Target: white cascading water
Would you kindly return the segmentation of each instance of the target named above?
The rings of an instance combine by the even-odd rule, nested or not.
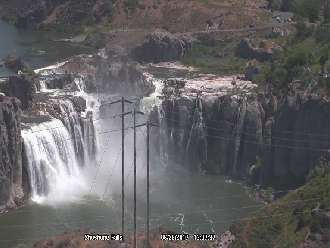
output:
[[[49,121],[31,125],[30,127],[22,130],[22,135],[28,163],[28,172],[30,180],[32,200],[38,203],[45,204],[52,204],[76,201],[89,192],[88,180],[83,174],[83,169],[86,165],[89,167],[93,167],[96,151],[96,135],[93,122],[93,113],[96,108],[90,107],[95,99],[84,92],[84,81],[80,78],[76,78],[74,82],[77,86],[78,92],[71,92],[86,99],[87,107],[86,111],[81,114],[81,118],[75,109],[71,100],[64,98],[53,98],[54,103],[59,105],[61,114],[63,117],[63,122],[58,119],[52,119]],[[46,77],[50,74],[55,73],[57,68],[64,64],[62,63],[35,71]],[[40,91],[50,93],[56,95],[62,95],[61,91],[48,89],[44,81],[41,86]]]
[[[119,181],[121,173],[120,162],[120,132],[109,132],[109,130],[120,129],[120,120],[110,119],[101,119],[99,110],[101,102],[109,100],[109,96],[101,94],[86,94],[84,80],[79,76],[74,79],[77,91],[69,93],[75,96],[80,96],[86,100],[86,110],[80,116],[76,111],[70,99],[65,97],[65,93],[60,90],[47,89],[46,83],[42,84],[40,91],[49,93],[60,97],[56,97],[52,100],[59,105],[63,121],[56,119],[33,126],[29,129],[22,131],[29,169],[29,173],[32,189],[32,199],[39,203],[46,203],[74,201],[84,199],[83,196],[90,193],[95,194],[104,199],[108,193],[119,192]],[[152,110],[154,106],[160,104],[158,97],[162,89],[162,84],[158,83],[156,92],[148,98],[144,98],[141,105],[141,109],[148,113]],[[46,77],[51,74],[56,74],[57,65],[35,71]],[[132,154],[131,129],[126,132],[127,145],[126,150],[128,154]],[[126,160],[128,167],[126,177],[132,175],[132,157],[128,156]],[[139,173],[138,177],[145,177],[143,173]],[[141,140],[144,141],[143,135],[139,133],[138,138],[142,135]],[[143,160],[137,164],[144,165]],[[132,123],[126,123],[127,126],[132,126]],[[115,111],[109,115],[115,115]],[[143,157],[144,152],[140,151]]]
[[[60,120],[54,119],[53,120],[36,125],[22,131],[28,163],[28,170],[32,193],[32,199],[38,203],[67,201],[69,199],[73,200],[80,196],[86,189],[86,185],[81,176],[79,165],[76,158],[72,139],[67,129]]]

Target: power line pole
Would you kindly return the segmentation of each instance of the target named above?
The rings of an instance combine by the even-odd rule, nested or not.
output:
[[[150,248],[150,134],[151,128],[152,126],[156,127],[160,127],[158,125],[154,124],[149,121],[148,120],[146,124],[147,130],[147,139],[146,143],[147,147],[147,231],[147,248]]]
[[[136,111],[134,108],[133,115],[133,119],[134,125],[133,129],[134,135],[134,248],[138,247],[137,246],[136,241],[137,243],[136,236],[136,218],[137,220],[136,211]]]
[[[154,124],[149,121],[146,122],[146,123],[138,125],[137,127],[146,126],[147,130],[146,142],[147,150],[147,222],[146,237],[147,235],[146,241],[145,248],[150,248],[150,131],[152,126],[156,127],[160,127],[158,125]]]
[[[125,209],[125,205],[124,201],[125,199],[124,180],[125,171],[124,167],[125,151],[125,143],[124,145],[125,139],[125,122],[124,124],[125,120],[124,114],[125,110],[125,101],[124,97],[121,98],[122,112],[122,119],[121,117],[122,123],[122,161],[122,234],[124,237],[124,219],[125,215],[124,213]]]
[[[136,128],[138,127],[136,124],[136,114],[139,114],[144,115],[144,113],[139,111],[137,111],[134,107],[133,114],[133,119],[134,125],[133,123],[134,147],[134,243],[133,241],[134,246],[132,247],[136,248],[137,246],[137,224],[136,205],[137,207],[136,181]]]
[[[133,104],[133,102],[128,100],[123,97],[120,98],[122,99],[108,103],[111,105],[114,104],[121,103],[121,122],[122,146],[122,234],[124,237],[124,233],[125,229],[124,227],[125,221],[125,187],[124,189],[125,183],[124,179],[125,175],[125,137],[125,115],[129,114],[130,113],[125,113],[125,103]]]
[[[150,199],[150,185],[149,181],[150,175],[149,177],[150,165],[150,149],[149,151],[150,143],[150,123],[148,120],[147,125],[147,162],[147,248],[151,247],[150,246],[150,237],[149,233],[150,215],[149,209]]]

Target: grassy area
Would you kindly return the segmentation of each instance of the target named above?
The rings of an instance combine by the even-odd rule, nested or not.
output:
[[[328,41],[330,38],[330,28],[327,30],[322,27],[314,28],[309,28],[301,24],[297,24],[297,33],[281,41],[283,51],[275,55],[272,61],[258,65],[261,67],[261,73],[254,78],[254,82],[258,84],[271,83],[275,89],[286,89],[291,82],[297,81],[302,82],[306,86],[313,82],[318,82],[318,89],[329,94],[330,90],[329,78],[320,76],[330,70],[330,45]]]
[[[208,73],[212,73],[222,75],[234,74],[243,73],[247,62],[247,60],[236,57],[234,53],[236,42],[234,41],[220,41],[212,46],[201,45],[195,45],[189,53],[184,56],[181,63],[199,68],[201,72]]]
[[[297,247],[299,243],[303,242],[308,233],[318,233],[326,231],[330,231],[328,226],[324,227],[324,220],[312,213],[312,210],[318,207],[322,210],[323,209],[322,213],[326,212],[330,212],[330,174],[328,169],[320,169],[306,185],[265,207],[257,213],[250,219],[234,225],[231,229],[237,239],[232,247],[236,248],[249,247],[257,248],[278,247]]]

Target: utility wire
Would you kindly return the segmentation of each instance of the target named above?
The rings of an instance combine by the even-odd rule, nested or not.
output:
[[[193,201],[206,201],[214,199],[218,200],[219,199],[224,199],[222,200],[229,199],[243,197],[247,196],[247,194],[236,194],[238,195],[222,196],[218,197],[202,198],[194,198]],[[289,190],[273,191],[270,193],[276,194],[280,193],[293,192],[297,190],[299,189],[297,189],[295,190]],[[24,210],[17,210],[13,212],[16,213],[28,213],[32,211]],[[131,175],[132,171],[130,171],[126,176],[125,180],[126,179],[127,180],[130,175]],[[183,202],[191,202],[188,200],[180,200]],[[85,202],[95,202],[93,201],[82,201]],[[176,204],[172,204],[169,206],[178,205]],[[259,190],[262,191],[267,191],[265,190]],[[262,205],[261,203],[260,205]],[[104,217],[103,215],[102,217]]]
[[[284,131],[286,130],[278,131],[274,131],[275,134],[282,133],[287,135],[289,133],[296,134],[305,135],[309,137],[322,137],[325,139],[330,137],[323,134],[308,133],[292,131]],[[237,125],[233,123],[228,121],[220,121],[206,120],[205,122],[223,123],[229,124],[230,125],[234,127]],[[211,129],[222,131],[228,131],[228,128],[222,127],[224,128],[218,128],[210,126],[205,125],[206,128]],[[161,120],[163,119],[168,120],[173,122],[182,123],[182,121],[176,119],[160,116]],[[244,129],[247,129],[257,131],[257,129],[255,128],[250,128],[250,129],[246,126],[244,126]],[[256,135],[257,133],[246,132],[242,132],[243,134],[247,134]],[[275,136],[271,135],[265,136],[264,135],[261,137],[267,137],[272,138]],[[181,114],[183,114],[179,112],[175,112]]]
[[[319,151],[328,152],[328,149],[320,148],[311,148],[304,146],[305,147],[297,146],[292,146],[282,145],[270,144],[260,143],[243,140],[242,143],[253,144],[263,146],[276,147],[283,148],[298,149],[315,151]],[[229,141],[232,140],[236,140],[236,137],[230,137],[211,135],[205,135],[205,136],[217,139],[221,139]],[[93,137],[96,135],[101,135],[114,132],[119,132],[122,130],[120,129],[111,129],[113,130],[108,130],[96,133],[89,136],[89,137]],[[170,127],[170,129],[175,129],[184,130],[187,128],[177,127]],[[64,139],[61,141],[71,140],[75,139],[73,138],[67,138],[69,139]],[[132,127],[128,127],[124,129],[127,130],[134,128]],[[276,139],[278,137],[272,136],[272,138]],[[287,140],[294,141],[294,139],[293,139],[289,139]],[[241,132],[242,135],[246,133],[242,132]],[[280,136],[278,139],[282,139]],[[50,143],[48,142],[43,142],[46,143]],[[65,127],[64,125],[61,127]]]
[[[289,130],[283,130],[279,131],[274,131],[277,133],[284,133],[286,134],[291,133],[303,135],[313,136],[324,137],[324,134],[322,133],[314,133],[301,132]],[[209,122],[225,124],[233,126],[236,126],[237,124],[227,120],[210,120],[208,118],[206,122]],[[174,113],[181,115],[184,113],[177,111],[175,111],[171,110],[169,114]],[[244,128],[252,130],[256,130],[256,128],[251,126],[244,126]],[[192,118],[194,114],[194,113],[192,111],[190,114]],[[169,118],[165,117],[161,116],[160,118],[171,119]],[[174,118],[173,121],[176,121]]]
[[[96,182],[99,172],[101,168],[101,164],[103,160],[103,157],[105,153],[110,146],[110,140],[111,140],[109,136],[108,143],[109,143],[108,146],[106,146],[103,150],[102,155],[101,153],[100,159],[97,163],[95,176],[94,176],[91,184],[90,193],[91,195],[93,192],[93,186],[95,189],[96,185]]]
[[[302,147],[303,146],[297,146],[279,145],[273,144],[261,143],[243,140],[241,140],[241,143],[246,144],[253,144],[261,146],[272,147],[284,148],[297,149],[308,150],[315,151],[328,152],[329,150],[330,149],[318,148],[310,148],[306,146]],[[228,141],[233,141],[237,140],[237,137],[229,137],[213,135],[207,135],[206,133],[205,137],[208,137],[216,139],[220,139]],[[185,128],[177,127],[171,127],[171,129],[174,129],[185,130]]]

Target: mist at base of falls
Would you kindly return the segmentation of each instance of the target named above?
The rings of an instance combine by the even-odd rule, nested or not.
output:
[[[98,111],[101,100],[89,94],[87,102],[87,108],[94,111],[94,124],[96,136],[97,150],[95,160],[82,166],[74,158],[69,164],[52,162],[61,160],[65,161],[65,154],[75,154],[72,143],[69,149],[64,149],[64,140],[72,142],[68,131],[59,120],[54,120],[41,126],[35,127],[24,134],[25,139],[29,134],[32,142],[37,136],[40,142],[47,141],[44,145],[36,147],[33,151],[39,151],[34,155],[39,158],[40,164],[42,160],[48,161],[54,167],[54,171],[58,170],[63,172],[56,174],[51,174],[55,179],[48,196],[26,205],[1,217],[0,230],[0,247],[12,247],[21,243],[31,244],[37,240],[80,229],[108,233],[121,232],[121,119],[111,117],[121,112],[120,105],[105,106]],[[154,229],[161,226],[177,232],[198,233],[219,233],[226,230],[233,221],[239,218],[245,217],[260,206],[250,199],[241,185],[234,183],[226,183],[225,177],[194,174],[184,170],[177,166],[166,166],[159,160],[155,159],[154,151],[155,147],[151,147],[153,161],[150,165],[150,228]],[[146,132],[145,127],[139,127],[137,133],[137,226],[139,231],[145,231],[146,225]],[[133,227],[133,143],[132,116],[128,115],[125,120],[125,231],[132,231]],[[45,145],[54,144],[61,153],[44,153]],[[145,116],[138,117],[137,123],[145,122]],[[134,107],[127,105],[126,111],[130,111]],[[250,208],[240,208],[240,206],[253,206]],[[169,171],[170,167],[178,169]],[[58,126],[62,128],[49,129]],[[41,132],[28,133],[39,130]],[[107,102],[114,99],[106,99]],[[29,143],[37,144],[37,141]]]
[[[121,193],[121,117],[117,115],[121,112],[121,106],[101,106],[101,101],[105,99],[109,101],[119,97],[99,96],[84,93],[80,95],[86,99],[87,109],[83,114],[81,122],[70,101],[59,100],[61,111],[64,115],[64,122],[54,119],[38,124],[32,124],[22,131],[28,164],[28,172],[32,192],[32,200],[37,203],[56,206],[80,201],[90,197],[96,197],[101,200],[114,198]],[[125,119],[125,183],[127,195],[132,194],[133,190],[133,126],[132,115],[128,115]],[[137,131],[137,186],[145,184],[146,172],[146,158],[145,127],[139,127]],[[88,121],[88,113],[92,113],[93,127]],[[137,117],[137,123],[145,123],[145,118]],[[127,106],[126,111],[131,111],[134,106]],[[141,190],[145,190],[145,186],[140,186]]]
[[[95,123],[95,129],[97,134],[98,148],[95,164],[86,167],[83,172],[86,178],[88,179],[90,187],[90,194],[94,194],[101,199],[110,199],[121,194],[122,164],[122,151],[121,118],[119,115],[121,112],[121,107],[119,103],[118,105],[105,106],[101,108],[101,112]],[[133,192],[133,171],[134,167],[133,154],[133,119],[132,115],[127,115],[125,119],[125,190],[128,195]],[[145,184],[146,174],[146,132],[145,127],[138,127],[136,135],[136,144],[137,156],[136,160],[137,170],[137,185],[139,186]],[[137,124],[145,123],[145,118],[137,117]],[[135,106],[126,106],[125,112],[132,111]],[[116,115],[116,119],[112,117]],[[146,190],[144,186],[142,190]]]
[[[121,148],[121,104],[110,105],[105,103],[118,100],[120,96],[112,96],[100,94],[86,94],[82,84],[75,95],[86,99],[86,110],[79,116],[72,104],[61,92],[44,89],[48,94],[53,94],[60,97],[54,99],[54,104],[59,104],[62,120],[54,119],[38,124],[31,124],[23,130],[24,145],[28,161],[28,170],[32,191],[32,202],[1,217],[0,228],[0,247],[11,247],[21,243],[31,244],[36,240],[79,229],[115,233],[121,230],[121,182],[122,177]],[[244,217],[261,206],[250,199],[242,185],[234,183],[226,183],[225,177],[196,174],[186,171],[180,164],[174,165],[168,162],[166,147],[161,141],[158,148],[151,142],[150,185],[150,228],[154,229],[161,226],[177,232],[193,233],[198,232],[208,233],[225,231],[234,220]],[[137,226],[139,231],[144,231],[146,227],[146,127],[138,127],[136,135],[137,139]],[[125,230],[130,232],[133,228],[133,116],[128,114],[125,119]],[[158,96],[161,87],[159,86],[154,94],[143,99],[135,105],[127,104],[125,111],[131,111],[135,107],[142,111],[148,112],[160,103]],[[148,118],[147,112],[145,116],[137,116],[137,124],[143,124]],[[251,208],[240,208],[240,206],[251,206]],[[84,83],[76,79],[77,84]]]

